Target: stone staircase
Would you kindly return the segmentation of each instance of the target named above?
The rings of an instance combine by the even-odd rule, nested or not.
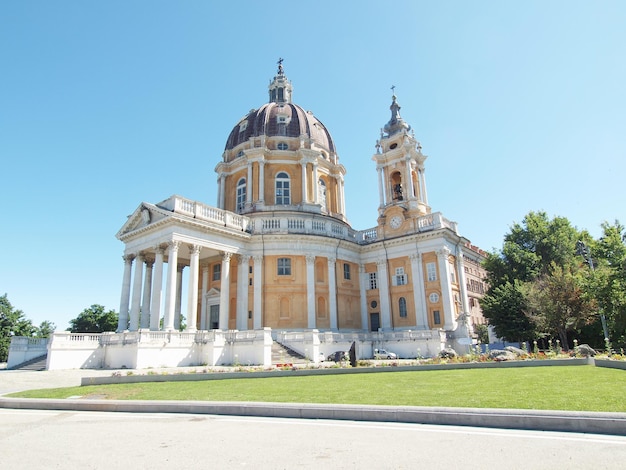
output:
[[[272,352],[271,356],[273,365],[290,364],[304,364],[307,362],[306,358],[302,355],[296,352],[284,345],[274,341],[272,345]]]
[[[11,370],[36,371],[42,371],[46,370],[47,354],[40,356],[12,367]]]

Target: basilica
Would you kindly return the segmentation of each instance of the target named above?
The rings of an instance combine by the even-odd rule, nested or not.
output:
[[[480,266],[485,254],[459,233],[457,224],[431,209],[426,186],[425,167],[427,158],[410,125],[402,119],[396,93],[391,97],[390,114],[374,146],[371,169],[377,172],[379,204],[374,227],[358,231],[348,223],[344,193],[347,169],[343,166],[330,132],[316,116],[293,102],[293,85],[286,75],[281,60],[268,88],[268,101],[239,119],[228,136],[224,150],[215,167],[219,186],[215,206],[176,195],[156,203],[142,201],[116,235],[125,247],[118,330],[93,339],[106,349],[99,357],[84,354],[80,368],[87,360],[100,367],[234,363],[233,357],[246,357],[248,363],[268,364],[268,344],[278,341],[312,359],[357,341],[359,357],[371,357],[373,349],[383,346],[396,351],[400,357],[434,356],[445,347],[466,348],[474,341],[473,326],[484,322],[480,309],[484,272]],[[55,336],[58,348],[71,341]],[[131,354],[122,347],[134,344]],[[260,353],[251,352],[257,342]]]

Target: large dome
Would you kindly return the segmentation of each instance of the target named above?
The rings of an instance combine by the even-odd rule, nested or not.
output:
[[[282,59],[279,63],[278,71],[269,85],[269,102],[257,109],[252,110],[238,122],[231,132],[226,143],[225,150],[226,154],[232,154],[232,150],[239,146],[245,149],[245,144],[249,144],[251,138],[263,137],[275,141],[283,136],[286,140],[299,139],[303,142],[298,147],[315,148],[321,150],[328,156],[335,155],[336,151],[334,143],[327,129],[312,113],[293,103],[291,99],[292,93],[292,84],[283,73]]]
[[[252,137],[258,137],[264,135],[268,137],[283,137],[298,138],[303,136],[311,141],[315,146],[323,149],[331,154],[335,153],[335,147],[331,136],[324,124],[315,117],[311,111],[306,111],[301,107],[292,103],[284,103],[270,102],[251,112],[236,125],[231,132],[226,143],[225,150],[231,150],[240,144],[247,142]]]

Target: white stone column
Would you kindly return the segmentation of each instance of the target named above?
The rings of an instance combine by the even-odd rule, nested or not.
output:
[[[381,208],[385,206],[385,202],[384,191],[383,182],[382,167],[378,166],[377,165],[378,181],[379,197],[380,203],[379,207]]]
[[[308,202],[307,185],[307,177],[306,172],[307,164],[306,160],[302,160],[301,162],[301,166],[302,192],[302,204],[306,204]]]
[[[133,284],[133,288],[130,313],[130,320],[129,331],[137,331],[139,327],[139,320],[141,305],[143,269],[144,256],[141,252],[137,256],[136,260]]]
[[[428,201],[427,190],[426,185],[425,170],[424,168],[420,168],[419,172],[420,180],[420,184],[422,196],[422,200],[424,204],[428,205]]]
[[[406,200],[415,199],[415,192],[413,186],[413,182],[411,168],[411,159],[409,154],[405,158],[405,164],[406,166],[405,171],[406,187],[405,192],[408,194],[405,196]]]
[[[415,306],[416,324],[417,329],[429,329],[428,322],[424,286],[424,278],[421,257],[421,253],[411,253],[410,257],[412,276],[414,304]]]
[[[150,329],[153,331],[158,331],[160,327],[161,306],[161,302],[163,279],[163,267],[164,249],[160,245],[155,248],[155,262],[153,276],[153,283],[151,297],[150,324]]]
[[[182,283],[183,271],[185,267],[184,265],[177,265],[176,290],[176,300],[174,322],[174,330],[180,330],[181,326],[181,321],[182,295]]]
[[[200,330],[207,330],[207,304],[206,295],[208,290],[209,272],[209,264],[204,264],[202,267],[202,275],[201,306],[201,311]]]
[[[221,209],[222,208],[220,204],[221,204],[222,184],[222,175],[220,174],[217,179],[217,197],[216,202],[217,200],[217,207]]]
[[[253,181],[252,162],[248,161],[247,168],[246,194],[246,206],[250,206],[252,201],[253,183]]]
[[[248,278],[250,255],[239,255],[239,256],[237,292],[237,308],[236,319],[237,329],[241,331],[248,330],[248,309],[249,299]]]
[[[367,295],[366,293],[369,281],[369,276],[365,269],[365,265],[361,264],[359,267],[360,281],[360,299],[361,319],[362,329],[368,330],[368,323]]]
[[[230,295],[229,291],[230,287],[230,261],[233,253],[224,253],[223,255],[221,267],[220,294],[219,328],[222,330],[229,330],[229,307]]]
[[[387,263],[387,259],[381,259],[377,261],[377,273],[380,302],[381,326],[382,330],[388,330],[392,328],[391,315],[391,309],[389,293],[389,283]]]
[[[189,245],[190,260],[190,264],[188,286],[188,291],[187,314],[186,320],[187,326],[187,331],[194,332],[197,330],[197,315],[198,293],[199,261],[199,257],[201,248],[199,245]]]
[[[436,252],[439,266],[439,270],[441,274],[440,279],[440,283],[442,294],[442,299],[444,319],[444,330],[451,331],[456,330],[457,324],[454,313],[454,306],[451,288],[449,262],[450,250],[445,246]]]
[[[457,273],[460,290],[462,311],[461,313],[470,314],[470,309],[467,288],[465,272],[464,259],[464,255],[460,246],[457,246],[457,254],[456,258],[457,264]]]
[[[307,326],[310,330],[316,328],[316,313],[315,290],[315,255],[306,255],[306,270],[307,292]]]
[[[259,161],[259,202],[264,205],[264,170],[265,162],[263,161]]]
[[[120,311],[118,319],[118,326],[117,331],[122,332],[128,328],[130,295],[131,283],[131,278],[132,264],[134,259],[134,255],[123,255],[124,265],[124,270],[122,288],[120,303]]]
[[[153,270],[154,260],[145,260],[146,269],[143,289],[143,295],[141,307],[140,322],[140,327],[143,329],[148,329],[150,325],[151,300],[152,278],[153,274]]]
[[[226,176],[223,172],[219,176],[219,182],[218,186],[219,190],[218,199],[218,206],[220,209],[224,209],[225,199],[225,182]]]
[[[313,183],[313,200],[314,204],[318,204],[320,203],[319,198],[319,182],[318,169],[318,165],[315,161],[315,163],[313,163],[313,177],[312,175]]]
[[[331,330],[338,330],[337,306],[336,285],[336,258],[330,257],[328,259],[328,271],[329,293],[330,326]]]
[[[174,321],[176,302],[177,268],[178,250],[180,245],[180,241],[173,241],[169,243],[168,258],[167,282],[166,286],[165,307],[164,322],[163,329],[167,331],[174,330]]]
[[[338,197],[339,195],[338,201],[340,205],[339,211],[338,212],[345,215],[345,201],[344,182],[343,177],[339,174],[338,181]]]
[[[262,328],[262,266],[263,256],[259,255],[255,255],[253,259],[254,263],[253,270],[253,328],[257,330]]]

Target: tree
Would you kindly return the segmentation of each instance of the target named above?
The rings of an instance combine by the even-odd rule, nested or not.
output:
[[[543,319],[535,315],[526,315],[528,311],[536,312],[529,303],[528,295],[530,291],[529,283],[534,283],[539,279],[547,280],[556,267],[564,267],[581,263],[575,254],[576,243],[583,235],[572,226],[567,218],[559,217],[549,218],[545,212],[530,212],[524,218],[521,224],[517,223],[512,226],[510,232],[504,236],[503,250],[490,253],[484,263],[487,274],[488,290],[482,302],[483,313],[498,336],[510,341],[517,341],[536,338],[546,334],[537,322]],[[557,336],[559,331],[555,330],[549,333]]]
[[[90,307],[85,309],[79,314],[77,318],[70,320],[70,330],[75,333],[98,333],[112,331],[116,331],[118,324],[118,314],[113,310],[105,311],[105,307],[101,305],[95,304]]]
[[[516,280],[512,282],[507,282],[494,288],[490,288],[481,303],[483,314],[488,320],[490,325],[493,327],[497,336],[507,341],[514,342],[536,339],[536,327],[530,318],[523,313],[527,308],[524,292],[524,283]]]
[[[567,265],[563,267],[553,263],[549,273],[540,274],[534,281],[525,283],[522,289],[525,298],[526,308],[525,313],[536,327],[536,331],[541,337],[551,336],[556,332],[564,349],[569,349],[568,332],[580,331],[581,327],[590,323],[594,317],[597,310],[595,302],[588,297],[583,290],[583,283],[579,268],[572,265]]]
[[[596,301],[601,312],[606,316],[609,335],[614,347],[626,347],[626,229],[616,220],[612,225],[606,222],[602,224],[603,234],[597,242],[590,243],[589,255],[595,269],[588,268],[589,290]]]
[[[37,328],[33,325],[31,321],[26,318],[21,310],[17,310],[13,307],[8,299],[6,292],[3,296],[0,296],[0,362],[6,362],[8,358],[8,353],[12,336],[31,336],[36,332]]]
[[[36,336],[39,338],[47,338],[54,332],[56,328],[55,324],[49,321],[45,320],[37,327]]]

